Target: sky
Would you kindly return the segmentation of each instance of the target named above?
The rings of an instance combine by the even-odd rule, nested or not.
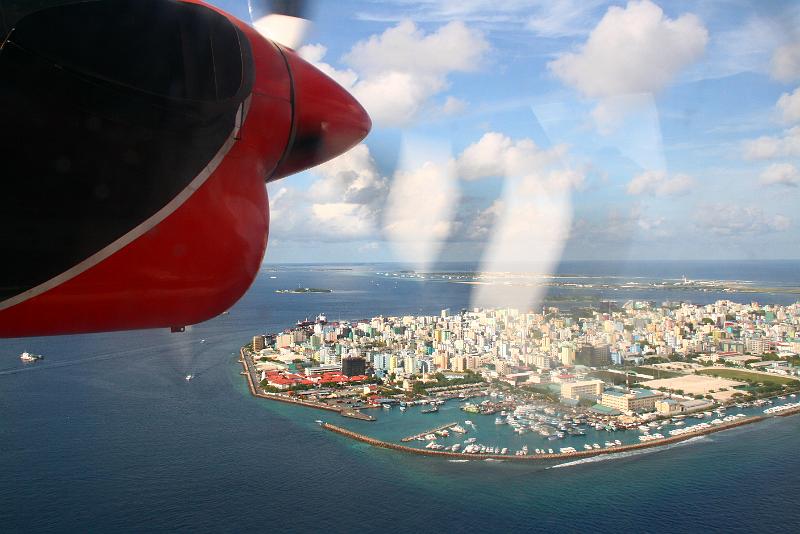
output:
[[[300,262],[401,261],[423,268],[437,261],[479,261],[488,270],[518,261],[551,266],[563,259],[798,259],[800,250],[800,3],[773,1],[635,1],[564,0],[556,3],[531,0],[343,0],[313,2],[311,27],[297,51],[350,91],[373,118],[373,130],[363,143],[330,163],[270,184],[271,228],[265,263]],[[247,0],[217,0],[219,6],[247,21]]]

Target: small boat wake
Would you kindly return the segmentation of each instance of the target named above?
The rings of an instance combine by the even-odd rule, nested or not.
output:
[[[545,469],[550,469],[568,467],[591,463],[608,461],[658,452],[684,446],[703,441],[712,441],[708,436],[700,435],[680,442],[657,447],[628,451],[623,451],[618,453],[606,454],[590,457],[551,466]]]

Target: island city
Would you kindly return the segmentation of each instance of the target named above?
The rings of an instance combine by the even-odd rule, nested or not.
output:
[[[329,322],[323,314],[282,332],[257,335],[241,351],[240,361],[252,395],[344,415],[336,424],[317,419],[322,428],[371,445],[413,453],[446,456],[457,462],[467,459],[546,459],[591,456],[665,445],[776,416],[800,413],[800,304],[778,306],[720,301],[703,306],[685,303],[629,301],[620,307],[607,302],[607,311],[563,311],[553,306],[527,313],[512,309],[442,310],[438,316],[375,317],[363,320]]]

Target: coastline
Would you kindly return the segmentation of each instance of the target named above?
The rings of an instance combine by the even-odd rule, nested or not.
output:
[[[242,374],[246,376],[249,392],[255,397],[296,405],[337,413],[342,416],[367,421],[375,421],[374,417],[362,413],[354,410],[347,410],[343,408],[320,403],[292,399],[282,396],[259,393],[256,388],[254,379],[252,373],[254,372],[249,366],[244,352],[244,348],[240,348],[240,356],[239,361],[243,368]]]
[[[800,414],[800,406],[774,415],[759,415],[676,436],[672,436],[661,439],[609,448],[560,453],[517,456],[511,455],[469,453],[424,449],[385,441],[367,436],[326,422],[320,423],[322,428],[350,439],[376,447],[405,453],[454,459],[502,460],[535,462],[539,461],[588,458],[603,455],[611,455],[623,452],[653,448],[685,441],[693,438],[723,431],[763,421],[773,417],[785,417]],[[241,374],[246,376],[249,391],[253,396],[286,403],[335,412],[346,417],[353,417],[352,413],[345,414],[343,409],[337,407],[260,393],[257,392],[244,352],[244,348],[240,348],[240,362],[244,370]],[[355,412],[366,420],[375,420],[370,416]]]

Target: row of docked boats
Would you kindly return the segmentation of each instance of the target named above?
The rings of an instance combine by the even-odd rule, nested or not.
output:
[[[772,414],[781,413],[785,411],[790,410],[797,408],[800,408],[800,402],[796,402],[792,403],[789,403],[781,405],[771,407],[763,410],[763,413],[768,414]]]

